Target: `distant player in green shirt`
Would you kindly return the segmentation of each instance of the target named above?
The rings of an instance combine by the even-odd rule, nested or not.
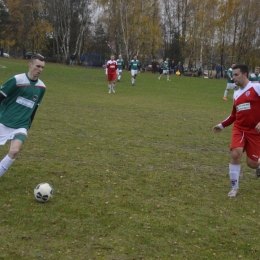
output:
[[[259,75],[260,71],[260,67],[256,67],[255,69],[255,73],[252,73],[249,78],[249,81],[258,82],[260,81],[260,73]]]
[[[135,80],[137,75],[140,71],[140,63],[137,59],[137,55],[136,57],[135,55],[133,60],[131,60],[129,67],[129,72],[131,72],[131,76],[132,76],[131,78],[132,86],[136,85],[135,84]]]
[[[237,86],[236,85],[233,80],[233,68],[236,64],[233,63],[231,66],[232,67],[228,69],[227,73],[228,79],[226,89],[224,92],[224,95],[223,100],[227,100],[227,95],[229,90],[232,89],[236,89]]]
[[[167,81],[170,81],[169,76],[169,58],[165,58],[167,59],[163,62],[163,69],[162,74],[158,77],[159,81],[163,75],[167,75]]]
[[[120,54],[118,60],[117,58],[117,63],[119,71],[118,78],[118,82],[119,82],[121,78],[121,74],[123,70],[124,66],[124,62],[121,55]]]
[[[29,72],[17,75],[11,78],[2,85],[0,89],[0,145],[4,145],[9,139],[11,142],[8,154],[4,157],[0,163],[0,177],[5,173],[15,160],[27,136],[27,132],[31,125],[38,106],[40,103],[44,95],[46,87],[42,81],[38,78],[43,70],[45,63],[42,57],[36,55],[31,58],[29,65]]]

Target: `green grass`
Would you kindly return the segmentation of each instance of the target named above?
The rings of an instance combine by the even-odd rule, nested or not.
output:
[[[91,260],[188,259],[260,259],[259,232],[260,226],[259,222],[260,216],[259,180],[255,179],[253,170],[249,169],[243,161],[239,196],[230,199],[226,196],[230,188],[228,170],[231,129],[226,129],[220,134],[212,134],[212,127],[227,117],[231,111],[233,90],[229,92],[228,101],[223,101],[222,97],[226,84],[226,80],[215,80],[187,77],[171,77],[171,83],[164,78],[158,81],[157,76],[145,72],[137,76],[136,86],[132,87],[129,74],[124,71],[121,82],[116,84],[116,94],[108,94],[106,77],[102,69],[87,69],[47,63],[41,78],[47,86],[47,91],[19,157],[9,170],[0,180],[0,259],[8,260],[55,259]],[[2,83],[15,74],[28,71],[26,62],[12,59],[0,59],[0,65],[7,67],[0,69],[0,82]],[[41,182],[48,182],[55,188],[55,195],[52,201],[42,204],[35,201],[33,194],[34,187]],[[4,157],[9,147],[3,145],[0,156]]]

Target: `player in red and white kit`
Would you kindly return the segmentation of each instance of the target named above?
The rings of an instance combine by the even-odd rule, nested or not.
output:
[[[232,138],[230,147],[231,157],[229,167],[229,172],[232,189],[228,194],[229,197],[234,197],[237,195],[239,186],[239,179],[241,168],[241,160],[243,152],[245,151],[247,155],[247,165],[251,168],[256,170],[256,176],[260,178],[260,100],[260,84],[248,81],[248,67],[245,65],[235,65],[233,68],[233,78],[235,83],[239,88],[234,94],[233,110],[229,117],[221,123],[213,127],[213,132],[217,133],[234,122],[234,126],[232,132]]]
[[[109,92],[108,91],[109,95],[111,92],[115,93],[114,87],[115,87],[116,78],[119,72],[118,70],[118,66],[114,55],[111,55],[111,60],[108,61],[106,65],[106,73],[108,80],[108,84]]]

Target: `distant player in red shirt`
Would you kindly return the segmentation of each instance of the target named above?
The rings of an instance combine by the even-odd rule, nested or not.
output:
[[[111,60],[108,61],[106,65],[106,74],[108,78],[108,84],[109,92],[108,91],[109,95],[111,92],[115,93],[114,86],[115,88],[116,77],[118,74],[118,66],[114,55],[111,55]]]
[[[241,167],[241,160],[243,152],[245,151],[247,155],[247,165],[251,168],[256,170],[256,176],[260,178],[260,100],[260,85],[257,81],[256,83],[248,81],[248,67],[245,65],[235,65],[233,68],[233,79],[235,83],[240,88],[234,92],[234,100],[232,112],[228,118],[219,124],[213,127],[213,132],[217,133],[234,122],[234,126],[232,132],[232,138],[230,147],[231,157],[229,167],[229,172],[232,189],[228,194],[229,197],[234,197],[237,195],[239,186],[239,178]]]

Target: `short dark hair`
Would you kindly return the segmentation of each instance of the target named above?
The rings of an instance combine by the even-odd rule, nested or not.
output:
[[[31,60],[32,61],[37,59],[41,61],[44,61],[44,57],[43,57],[40,55],[34,54],[36,55],[32,55]]]
[[[242,74],[246,73],[248,77],[249,72],[248,67],[248,66],[244,64],[238,64],[234,66],[233,69],[233,70],[236,69],[241,69],[239,70],[243,73]]]

